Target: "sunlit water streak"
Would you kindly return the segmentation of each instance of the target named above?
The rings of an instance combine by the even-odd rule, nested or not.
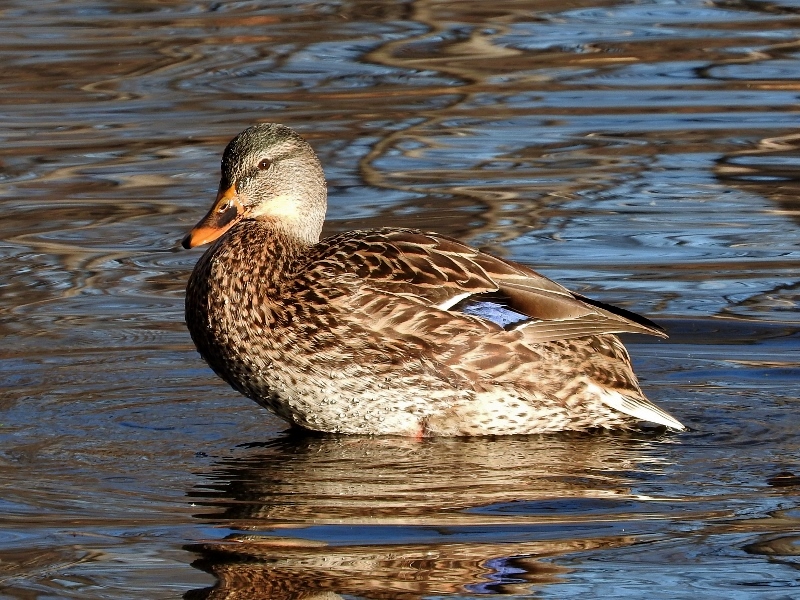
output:
[[[790,598],[797,594],[800,549],[798,399],[799,147],[797,6],[790,2],[536,2],[280,3],[56,0],[1,7],[0,182],[2,276],[0,382],[0,593],[3,597],[124,598],[411,598],[497,594],[525,597]],[[221,384],[199,359],[182,324],[183,286],[198,254],[175,249],[216,193],[219,153],[231,136],[258,119],[283,122],[305,133],[318,151],[330,180],[329,232],[389,224],[434,229],[536,267],[575,290],[646,314],[669,327],[670,341],[632,338],[628,344],[648,395],[692,427],[692,432],[431,442],[287,436],[281,423]]]

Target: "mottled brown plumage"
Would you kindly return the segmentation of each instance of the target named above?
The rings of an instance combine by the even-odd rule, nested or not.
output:
[[[184,241],[185,248],[216,240],[197,263],[187,288],[186,321],[198,350],[214,371],[236,389],[293,424],[313,430],[359,434],[393,434],[417,436],[515,434],[626,427],[641,419],[683,430],[683,425],[643,397],[625,349],[614,333],[633,332],[663,336],[663,330],[640,316],[578,296],[526,267],[478,251],[448,237],[407,229],[357,230],[319,241],[326,205],[325,177],[314,151],[297,133],[280,125],[262,124],[247,129],[229,144],[223,156],[220,189],[216,204]],[[486,306],[513,316],[508,323],[480,313]]]

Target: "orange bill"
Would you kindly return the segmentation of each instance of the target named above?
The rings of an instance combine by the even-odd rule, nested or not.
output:
[[[234,185],[227,189],[220,191],[214,204],[207,214],[182,240],[182,246],[188,249],[214,241],[222,235],[244,216],[244,208],[238,197]]]

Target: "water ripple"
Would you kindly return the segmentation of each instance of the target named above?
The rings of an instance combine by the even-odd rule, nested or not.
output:
[[[773,484],[782,473],[798,474],[798,209],[797,8],[792,2],[619,2],[597,0],[522,2],[239,2],[63,0],[11,1],[2,6],[1,32],[0,231],[0,334],[0,476],[5,522],[0,531],[0,574],[7,596],[220,598],[236,596],[407,598],[501,594],[522,597],[789,597],[796,589],[797,486]],[[582,293],[647,314],[668,327],[670,340],[627,340],[645,391],[692,427],[688,432],[413,443],[402,440],[299,438],[281,433],[284,424],[227,388],[201,362],[183,325],[183,288],[199,252],[177,251],[177,242],[205,211],[217,190],[220,150],[243,127],[268,119],[302,130],[317,150],[329,176],[330,208],[326,232],[393,225],[439,230],[534,267]]]

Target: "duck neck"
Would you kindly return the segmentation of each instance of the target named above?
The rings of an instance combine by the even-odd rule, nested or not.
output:
[[[250,272],[260,279],[277,283],[293,274],[297,261],[318,239],[313,242],[289,233],[275,223],[266,220],[240,222],[228,233],[227,240],[221,244],[224,254],[229,255],[231,268],[242,274]],[[226,260],[220,255],[221,260]]]
[[[189,280],[187,306],[196,301],[203,305],[211,298],[235,297],[249,289],[256,289],[266,298],[279,295],[281,285],[294,274],[299,260],[312,245],[290,235],[266,221],[243,221],[233,226],[229,231],[207,250],[198,262]]]

